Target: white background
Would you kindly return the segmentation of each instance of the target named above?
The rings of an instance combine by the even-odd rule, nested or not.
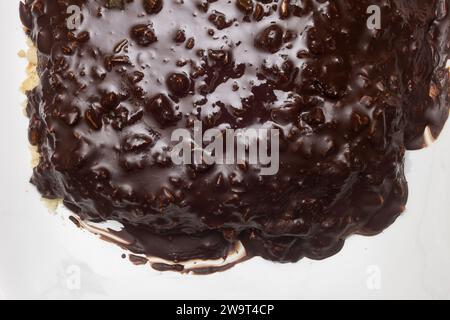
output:
[[[121,258],[122,251],[114,246],[103,242],[88,233],[79,230],[59,215],[51,215],[42,203],[38,194],[28,182],[31,175],[30,158],[27,139],[27,120],[23,115],[21,105],[25,98],[18,90],[24,75],[25,62],[18,58],[17,52],[26,47],[19,21],[17,0],[0,1],[0,28],[1,32],[0,67],[1,108],[0,125],[0,298],[90,298],[227,299],[263,299],[358,298],[367,299],[392,298],[450,298],[450,125],[446,128],[437,143],[425,150],[408,154],[407,174],[410,185],[410,197],[406,213],[390,228],[379,236],[368,238],[356,236],[349,239],[344,248],[338,255],[324,261],[303,260],[295,264],[280,265],[257,259],[241,264],[229,271],[208,276],[194,276],[155,272],[147,266],[137,267]]]

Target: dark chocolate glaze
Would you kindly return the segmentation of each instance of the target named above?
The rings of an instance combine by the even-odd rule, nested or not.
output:
[[[193,259],[217,259],[225,257],[237,241],[244,243],[248,256],[259,256],[279,262],[294,262],[304,257],[323,259],[338,252],[350,234],[374,235],[388,227],[404,210],[407,199],[407,184],[403,170],[405,150],[423,148],[426,129],[436,138],[449,115],[449,73],[445,67],[449,54],[449,0],[300,0],[296,1],[244,0],[27,0],[19,5],[21,20],[38,51],[40,85],[28,92],[29,135],[31,144],[37,146],[41,157],[31,180],[45,198],[59,199],[82,220],[96,222],[115,220],[123,224],[132,244],[128,247],[133,253],[154,256],[177,262]],[[278,128],[281,132],[280,169],[277,175],[263,176],[256,165],[175,166],[170,161],[171,133],[175,128],[191,128],[194,120],[201,120],[204,128]],[[366,26],[368,5],[381,5],[382,30],[371,30]],[[82,24],[77,30],[69,31],[66,25],[68,5],[78,5],[82,10]],[[177,269],[160,264],[160,269]]]

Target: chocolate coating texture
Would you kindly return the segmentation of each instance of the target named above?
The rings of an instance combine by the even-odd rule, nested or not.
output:
[[[134,252],[176,261],[223,258],[238,240],[243,243],[249,255],[282,262],[296,261],[304,257],[322,259],[340,251],[346,237],[355,233],[373,236],[388,227],[404,210],[407,199],[407,184],[403,170],[405,150],[423,148],[425,131],[437,138],[449,114],[449,74],[445,67],[449,54],[449,0],[443,0],[339,0],[259,1],[191,0],[26,0],[20,7],[21,20],[38,51],[40,84],[29,93],[30,143],[37,146],[41,158],[31,180],[45,198],[63,199],[66,206],[82,219],[95,222],[115,220],[123,224],[132,244],[128,247]],[[281,131],[280,170],[275,176],[262,176],[258,165],[175,166],[170,160],[171,134],[175,128],[191,128],[195,120],[201,120],[204,128],[277,128]],[[380,30],[369,30],[367,8],[373,4],[381,6],[382,26]],[[66,22],[69,5],[79,5],[82,14],[81,25],[75,30],[68,30]]]

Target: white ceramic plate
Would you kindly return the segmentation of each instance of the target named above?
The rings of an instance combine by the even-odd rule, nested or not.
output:
[[[0,298],[77,298],[224,299],[228,298],[248,299],[361,298],[365,299],[386,298],[450,298],[450,125],[445,129],[437,143],[425,150],[408,154],[407,174],[410,185],[410,197],[406,213],[390,228],[379,236],[368,238],[356,236],[349,239],[344,248],[338,255],[324,261],[303,260],[298,263],[282,265],[256,259],[243,263],[228,271],[207,276],[195,276],[156,272],[147,267],[137,267],[122,258],[120,249],[78,229],[60,215],[52,215],[42,203],[37,192],[28,182],[31,175],[30,158],[27,139],[27,120],[23,115],[21,104],[25,98],[18,89],[24,77],[25,62],[18,58],[17,52],[26,46],[18,16],[18,0],[0,1],[0,28],[1,32],[0,67],[1,108],[0,131]]]

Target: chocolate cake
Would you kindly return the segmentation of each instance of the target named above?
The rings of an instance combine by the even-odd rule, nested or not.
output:
[[[155,268],[182,271],[185,261],[225,259],[242,243],[247,258],[257,256],[280,262],[294,262],[304,257],[322,259],[337,253],[351,234],[375,235],[387,228],[405,209],[408,193],[404,172],[405,151],[423,148],[428,140],[437,138],[449,114],[449,72],[446,65],[450,52],[449,0],[296,0],[26,0],[19,5],[21,20],[37,51],[39,84],[28,92],[29,139],[41,157],[31,180],[45,199],[60,199],[81,224],[115,221],[124,226],[122,231],[111,231],[118,243],[138,257],[156,257],[165,262],[153,264]],[[169,154],[175,145],[170,137],[174,130],[182,128],[192,131],[196,121],[201,122],[203,131],[213,128],[270,128],[279,130],[279,170],[273,175],[261,175],[262,165],[245,163],[227,164],[174,164]],[[376,5],[380,27],[369,23],[376,11],[367,10]]]

